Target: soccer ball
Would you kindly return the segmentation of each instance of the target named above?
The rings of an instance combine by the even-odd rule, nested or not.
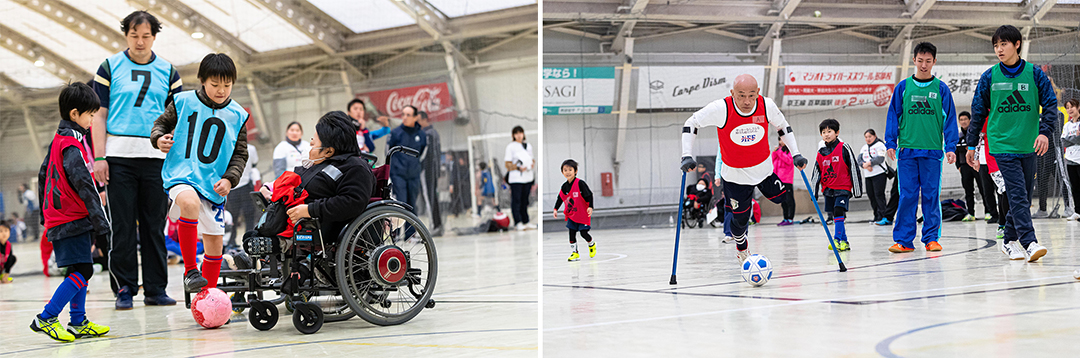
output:
[[[198,324],[206,328],[214,329],[221,326],[228,322],[232,311],[232,303],[226,293],[220,289],[215,288],[201,290],[193,299],[191,303],[191,310],[193,317]]]
[[[749,284],[755,287],[759,287],[764,285],[770,280],[772,273],[772,268],[771,263],[765,256],[758,254],[751,254],[742,264],[742,275],[744,280]]]

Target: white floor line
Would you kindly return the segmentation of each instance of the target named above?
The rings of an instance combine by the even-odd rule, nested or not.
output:
[[[678,318],[703,316],[734,312],[801,305],[831,301],[843,301],[882,296],[897,295],[905,295],[909,294],[978,287],[1005,284],[1026,282],[1062,278],[1073,278],[1072,275],[1063,275],[1032,279],[1013,281],[1005,281],[954,287],[939,288],[901,292],[895,292],[853,296],[841,298],[834,298],[818,299],[771,305],[722,310],[676,315],[607,322],[544,329],[544,331],[559,331],[620,324],[645,322]]]

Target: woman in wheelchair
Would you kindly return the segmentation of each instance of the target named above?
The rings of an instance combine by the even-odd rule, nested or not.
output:
[[[691,185],[686,188],[687,197],[684,203],[684,221],[689,227],[699,226],[703,226],[709,204],[712,198],[712,193],[705,179],[699,179],[696,185]]]
[[[390,199],[389,164],[372,169],[375,156],[360,153],[355,137],[355,123],[342,111],[326,113],[316,124],[309,157],[291,173],[286,172],[274,182],[276,187],[259,189],[263,197],[274,201],[267,209],[255,230],[245,235],[245,251],[263,262],[263,267],[246,272],[238,281],[247,281],[227,291],[248,292],[246,305],[234,303],[234,307],[250,307],[249,321],[256,329],[269,330],[277,321],[277,304],[284,302],[293,313],[293,325],[303,333],[315,333],[324,323],[345,320],[357,315],[366,321],[379,325],[394,325],[407,322],[425,308],[433,308],[431,297],[437,274],[437,261],[434,244],[427,229],[406,204]],[[263,223],[285,221],[272,218],[281,208],[287,208],[288,227],[283,233],[276,228],[263,231]],[[388,149],[388,157],[396,154],[418,156],[416,150],[396,148]],[[279,299],[262,300],[262,290],[279,292]],[[410,228],[417,233],[406,240],[404,233]]]

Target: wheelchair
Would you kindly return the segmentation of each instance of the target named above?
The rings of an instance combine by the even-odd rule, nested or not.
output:
[[[247,309],[249,322],[254,328],[264,331],[273,328],[279,320],[278,304],[291,311],[294,328],[305,334],[313,334],[320,330],[324,322],[344,321],[357,316],[370,323],[382,326],[398,325],[409,321],[426,308],[434,308],[435,302],[432,298],[438,272],[436,248],[428,230],[408,205],[391,197],[392,184],[389,179],[390,159],[395,153],[416,157],[420,154],[413,149],[399,146],[387,151],[387,164],[373,169],[377,182],[367,207],[335,238],[323,238],[318,220],[304,219],[295,224],[293,237],[259,237],[250,232],[244,236],[244,250],[254,263],[251,268],[239,270],[222,270],[217,288],[233,293],[233,308],[236,313]],[[257,191],[251,195],[263,210],[268,203]],[[378,157],[364,153],[363,158],[373,163]],[[190,309],[191,293],[185,291],[185,302]],[[278,297],[266,300],[265,292],[277,293]]]
[[[697,201],[697,197],[691,194],[684,200],[682,218],[682,223],[683,227],[691,228],[704,227],[704,223],[708,210],[706,205],[702,205]]]

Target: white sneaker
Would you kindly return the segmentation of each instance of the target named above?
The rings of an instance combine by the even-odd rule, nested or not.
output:
[[[1080,269],[1074,271],[1074,278],[1080,280]]]
[[[1008,256],[1010,260],[1019,260],[1027,258],[1026,253],[1018,241],[1014,241],[1003,245],[1002,249]]]
[[[734,241],[734,238],[731,236],[726,236],[722,239],[722,243],[730,243]]]
[[[526,229],[533,230],[537,229],[537,225],[535,224],[527,224],[526,227]]]
[[[1036,242],[1031,242],[1025,252],[1028,262],[1035,262],[1040,258],[1047,254],[1047,249],[1043,246]]]
[[[525,224],[521,223],[518,223],[516,226],[516,230],[519,231],[525,231],[526,229],[526,228]]]
[[[737,251],[737,257],[739,261],[740,265],[751,255],[749,249],[741,251]]]
[[[1080,220],[1080,213],[1073,213],[1072,215],[1067,218],[1067,220],[1072,221]]]

